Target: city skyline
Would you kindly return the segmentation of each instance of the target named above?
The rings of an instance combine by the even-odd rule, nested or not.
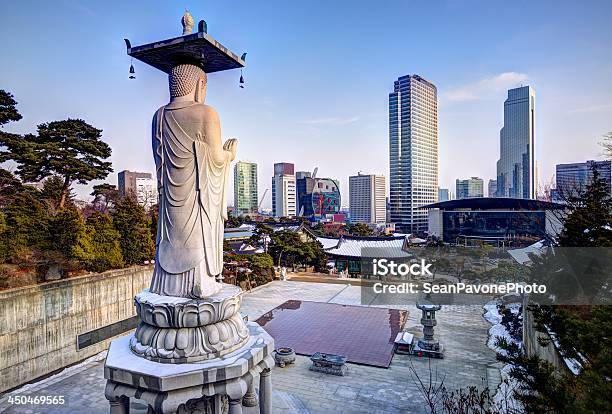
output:
[[[304,171],[319,166],[326,176],[339,178],[343,201],[348,199],[348,177],[358,171],[389,176],[386,97],[394,78],[415,72],[434,83],[439,91],[440,187],[451,188],[457,177],[478,176],[486,180],[496,178],[495,163],[499,154],[498,134],[503,122],[502,104],[507,89],[529,83],[538,93],[536,129],[539,179],[543,185],[551,181],[556,165],[601,158],[598,142],[610,128],[608,121],[612,108],[607,97],[612,93],[612,67],[604,58],[612,33],[604,21],[612,6],[606,2],[592,2],[592,7],[576,9],[571,2],[531,4],[530,17],[500,31],[499,16],[519,14],[521,5],[490,5],[477,1],[479,12],[472,16],[472,8],[449,2],[414,6],[430,17],[407,27],[399,22],[408,5],[392,2],[372,8],[372,3],[295,5],[290,11],[279,3],[231,8],[188,1],[185,5],[196,18],[206,18],[212,35],[220,37],[232,49],[248,51],[245,90],[237,88],[238,74],[213,74],[210,79],[208,103],[227,114],[222,125],[223,138],[239,138],[238,157],[259,163],[262,177],[271,177],[273,164],[284,159]],[[61,2],[46,12],[28,1],[10,5],[10,13],[0,13],[0,31],[9,41],[3,56],[14,64],[1,67],[2,87],[14,94],[25,119],[4,128],[13,132],[33,132],[37,123],[77,116],[104,130],[103,137],[113,149],[113,170],[154,171],[149,149],[151,113],[169,98],[163,87],[164,76],[136,62],[136,81],[127,80],[129,64],[122,38],[128,37],[136,44],[148,41],[161,30],[167,37],[177,36],[176,24],[184,10],[171,3],[93,4],[76,1]],[[337,27],[340,20],[366,21],[372,30],[377,29],[377,37],[363,40],[358,47],[350,44],[363,30],[360,25]],[[75,186],[78,197],[87,199],[92,187]],[[269,185],[268,178],[259,180],[260,195]],[[520,60],[506,51],[521,46]],[[590,83],[574,82],[588,72]],[[404,42],[415,35],[427,42]],[[40,60],[53,61],[54,65],[40,66]],[[111,174],[106,181],[116,184],[116,174]],[[478,151],[478,164],[468,154]],[[271,207],[268,194],[261,207]],[[366,48],[371,58],[362,59]],[[65,31],[52,30],[60,24]],[[61,43],[65,48],[51,47]]]

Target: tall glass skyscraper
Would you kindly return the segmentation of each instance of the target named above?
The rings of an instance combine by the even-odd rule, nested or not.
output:
[[[504,104],[504,124],[500,132],[500,158],[497,163],[497,197],[505,197],[531,199],[535,199],[537,190],[535,158],[535,91],[529,86],[525,86],[508,90],[508,96]]]
[[[257,163],[238,161],[234,168],[234,215],[239,216],[253,214],[257,213],[258,207],[257,170]]]
[[[394,91],[389,94],[389,138],[390,160],[390,219],[398,231],[412,233],[423,233],[427,231],[428,211],[419,207],[438,201],[438,125],[437,92],[436,86],[416,74],[399,77],[394,83]]]

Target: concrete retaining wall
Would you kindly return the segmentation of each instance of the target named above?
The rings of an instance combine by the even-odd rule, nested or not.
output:
[[[153,266],[141,266],[50,282],[32,286],[0,291],[0,393],[85,359],[107,349],[111,338],[102,341],[77,351],[77,335],[135,316],[133,301],[134,295],[150,285]]]
[[[548,334],[539,332],[535,329],[533,315],[526,307],[527,302],[524,302],[523,323],[523,340],[526,353],[530,356],[536,355],[541,359],[547,361],[559,370],[564,371],[568,370],[567,366],[552,342]],[[543,346],[538,342],[538,338],[542,338],[549,342],[547,346]]]

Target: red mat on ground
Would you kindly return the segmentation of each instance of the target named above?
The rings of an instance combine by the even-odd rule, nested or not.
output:
[[[394,350],[394,341],[398,332],[402,329],[407,317],[407,311],[393,309],[345,305],[295,300],[290,300],[260,317],[256,322],[266,330],[275,340],[275,347],[292,347],[297,354],[309,356],[317,352],[346,356],[349,362],[387,368],[390,365]]]

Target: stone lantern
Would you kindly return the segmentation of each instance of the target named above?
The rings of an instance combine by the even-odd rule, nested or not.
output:
[[[418,340],[413,349],[413,354],[420,356],[426,356],[438,358],[443,358],[443,346],[434,337],[434,328],[437,324],[435,313],[441,309],[441,305],[425,304],[417,304],[416,307],[422,311],[421,323],[423,326],[423,338]]]

